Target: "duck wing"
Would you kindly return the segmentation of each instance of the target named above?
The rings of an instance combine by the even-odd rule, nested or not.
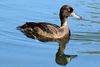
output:
[[[60,27],[58,25],[44,22],[34,23],[36,22],[27,22],[26,24],[31,27],[33,31],[36,31],[33,33],[38,33],[39,35],[39,32],[43,32],[41,33],[45,32],[47,34],[52,34],[57,33]]]

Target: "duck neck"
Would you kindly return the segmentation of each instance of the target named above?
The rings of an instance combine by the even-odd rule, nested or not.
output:
[[[64,18],[60,17],[61,25],[61,27],[65,27],[69,25],[68,24],[66,17],[62,17]]]
[[[61,19],[61,27],[67,27],[68,25],[67,19],[65,18],[63,19]]]

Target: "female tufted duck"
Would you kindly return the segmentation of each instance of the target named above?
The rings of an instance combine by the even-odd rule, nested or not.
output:
[[[68,5],[65,5],[61,7],[59,15],[60,17],[61,22],[61,26],[58,26],[54,24],[43,22],[26,22],[24,25],[16,27],[21,31],[27,36],[31,38],[36,38],[41,41],[45,42],[46,41],[56,41],[60,43],[60,44],[64,44],[69,40],[70,36],[70,31],[67,23],[67,19],[66,18],[70,17],[68,16],[73,16],[79,19],[82,17],[77,16],[74,12],[73,8]]]

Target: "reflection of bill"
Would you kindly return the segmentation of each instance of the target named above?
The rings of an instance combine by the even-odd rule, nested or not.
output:
[[[57,64],[61,65],[65,65],[69,63],[73,58],[77,57],[77,55],[66,55],[64,54],[64,49],[61,47],[59,47],[57,54],[56,52],[56,56],[55,60]],[[63,50],[63,51],[61,50],[62,48]]]

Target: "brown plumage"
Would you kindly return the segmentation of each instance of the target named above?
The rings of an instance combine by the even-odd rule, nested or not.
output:
[[[69,17],[67,16],[74,16],[78,18],[81,18],[79,17],[72,12],[74,11],[73,8],[67,5],[65,5],[61,7],[59,15],[60,17],[61,22],[61,26],[57,26],[56,24],[53,24],[45,22],[26,22],[24,25],[17,27],[19,29],[27,36],[31,38],[36,38],[41,41],[45,42],[46,41],[56,41],[60,43],[58,44],[64,44],[69,40],[70,36],[70,31],[67,23],[67,19],[65,19]]]

